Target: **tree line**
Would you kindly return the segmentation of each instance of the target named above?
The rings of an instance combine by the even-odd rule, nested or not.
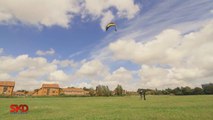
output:
[[[209,94],[213,94],[213,83],[209,83],[207,84],[202,84],[201,87],[199,87],[191,88],[187,86],[183,87],[177,87],[173,89],[169,88],[161,90],[155,89],[146,89],[146,94],[149,95],[196,95]],[[122,86],[121,85],[117,85],[117,86],[114,90],[110,90],[108,86],[104,85],[97,85],[95,89],[93,88],[88,88],[84,87],[83,90],[88,91],[90,97],[91,96],[116,96],[133,95],[137,95],[139,94],[135,91],[128,91],[124,90]],[[23,90],[18,90],[18,92],[23,92],[27,93],[29,91]],[[36,90],[38,90],[37,88]]]
[[[188,86],[182,87],[177,87],[173,89],[169,88],[161,90],[155,89],[146,89],[146,94],[149,95],[198,95],[209,94],[213,94],[213,83],[209,83],[207,84],[202,84],[201,87],[198,87],[192,88]],[[92,96],[116,96],[131,95],[135,95],[139,94],[137,92],[133,92],[125,91],[121,85],[117,85],[117,87],[112,91],[110,90],[108,86],[103,85],[99,85],[95,87],[97,88],[96,89],[90,88],[89,89],[84,87],[83,89],[87,91],[89,91],[89,95]]]
[[[177,95],[196,95],[209,94],[213,94],[213,83],[207,83],[209,84],[204,84],[200,85],[203,87],[199,87],[191,88],[189,86],[181,87],[177,87],[173,89],[169,88],[163,90],[159,90],[155,89],[156,90],[148,89],[147,90],[146,94],[157,95],[172,95],[170,94]]]
[[[86,91],[89,91],[89,95],[92,96],[122,96],[127,94],[126,92],[121,85],[117,85],[117,87],[112,91],[110,90],[108,86],[103,85],[99,85],[95,87],[97,88],[96,89],[90,88],[85,88],[87,87],[82,88]]]

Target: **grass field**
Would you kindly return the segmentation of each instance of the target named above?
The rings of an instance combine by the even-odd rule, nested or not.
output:
[[[201,95],[203,96],[147,96],[147,100],[145,101],[140,100],[138,96],[114,97],[62,97],[40,98],[0,98],[0,120],[213,120],[213,96]],[[21,104],[23,103],[29,105],[29,112],[26,114],[11,114],[9,105],[14,104]]]

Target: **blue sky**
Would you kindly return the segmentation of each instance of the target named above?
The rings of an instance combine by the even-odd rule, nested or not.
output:
[[[57,50],[57,55],[53,57],[56,57],[69,58],[69,56],[79,51],[92,49],[91,48],[91,47],[98,43],[100,39],[106,35],[100,28],[99,24],[96,23],[98,22],[91,22],[90,24],[86,23],[82,23],[74,24],[70,28],[66,29],[56,26],[55,26],[48,28],[43,28],[40,30],[36,28],[20,25],[16,25],[8,26],[2,25],[0,29],[1,29],[1,48],[5,48],[5,52],[9,54],[16,55],[14,56],[21,54],[28,54],[31,56],[35,56],[35,52],[38,50],[42,50],[44,51],[48,50],[52,47],[56,52]],[[83,58],[78,58],[78,56],[74,56],[73,58],[78,60]],[[79,19],[75,21],[79,21],[81,19]],[[87,53],[86,52],[85,57]]]
[[[4,48],[5,53],[16,56],[22,54],[28,54],[31,56],[35,56],[35,52],[38,50],[46,51],[52,48],[56,51],[57,55],[53,57],[65,59],[70,57],[70,55],[77,53],[81,50],[83,52],[79,55],[73,56],[72,59],[80,60],[88,57],[88,54],[91,52],[92,48],[100,44],[104,38],[108,35],[112,35],[112,39],[118,35],[112,31],[106,32],[101,29],[99,24],[100,18],[95,20],[86,22],[82,21],[80,17],[78,16],[69,24],[69,28],[63,28],[59,26],[55,26],[47,27],[44,26],[40,29],[34,26],[29,26],[21,24],[15,25],[1,25],[0,29],[1,43],[1,48]],[[140,12],[136,15],[134,19],[129,20],[125,19],[119,19],[114,21],[118,24],[119,31],[121,30],[127,32],[135,32],[127,28],[135,27],[141,27],[140,31],[146,31],[146,29],[152,29],[152,32],[147,33],[149,37],[153,37],[153,31],[157,31],[154,33],[157,34],[161,30],[174,25],[179,24],[186,22],[196,21],[208,19],[212,15],[208,14],[209,15],[203,14],[209,12],[212,8],[212,4],[211,0],[206,0],[198,2],[193,2],[190,0],[184,1],[172,0],[174,1],[154,0],[145,0],[141,1],[139,0],[134,3],[139,3],[140,7]],[[185,8],[184,13],[176,11],[181,8],[181,7]],[[166,23],[162,28],[158,27],[159,25]],[[156,19],[156,23],[155,21],[149,21],[152,19]],[[153,29],[154,27],[157,23],[157,28]],[[189,6],[189,8],[186,7]],[[177,8],[177,10],[174,9]],[[137,21],[137,23],[134,22]]]
[[[0,79],[10,79],[15,80],[18,84],[17,89],[31,85],[35,85],[34,89],[44,82],[57,82],[63,86],[76,86],[80,87],[84,86],[93,87],[98,84],[106,84],[113,87],[117,84],[122,84],[128,89],[132,89],[138,87],[155,87],[164,88],[170,86],[186,85],[191,86],[197,86],[201,83],[206,82],[212,77],[212,73],[205,73],[205,75],[197,76],[193,74],[197,72],[200,74],[207,70],[204,66],[196,67],[191,65],[199,62],[191,60],[195,57],[194,53],[186,52],[189,48],[182,47],[179,51],[175,48],[173,51],[178,52],[163,56],[159,54],[170,51],[176,43],[172,44],[165,43],[164,39],[174,39],[178,36],[179,41],[173,40],[179,44],[185,44],[184,40],[192,33],[199,36],[203,32],[205,27],[210,26],[213,19],[213,0],[207,0],[198,1],[190,0],[126,0],[123,3],[118,1],[114,2],[110,1],[98,3],[85,0],[80,1],[68,0],[62,2],[58,1],[47,1],[43,3],[47,8],[41,6],[39,2],[35,3],[28,1],[15,2],[10,0],[6,1],[0,0],[0,7],[4,8],[0,10],[0,61],[5,64],[9,61],[14,61],[8,64],[14,63],[19,64],[18,57],[25,55],[26,62],[36,60],[41,58],[46,60],[45,65],[53,65],[53,69],[45,71],[44,74],[36,73],[32,69],[35,65],[30,64],[12,68],[9,71],[0,65]],[[116,32],[111,29],[107,32],[103,30],[104,26],[111,21],[117,22],[118,31]],[[25,86],[21,86],[21,81],[25,81],[29,77],[21,76],[24,71],[27,75],[32,74],[32,77],[27,81]],[[210,48],[205,51],[197,51],[197,53],[201,52],[206,57],[213,57],[209,54]],[[157,81],[153,76],[162,72],[166,75],[159,77]],[[124,74],[126,75],[127,81],[122,81],[118,80]],[[156,46],[156,52],[152,45],[159,41],[159,45]],[[66,60],[65,64],[63,68],[59,64]],[[178,63],[184,60],[188,60],[187,67],[185,62]],[[210,37],[205,34],[201,37],[205,38]],[[180,54],[181,57],[175,57],[174,54]],[[188,81],[185,79],[194,79],[197,81]],[[205,44],[210,41],[197,42]],[[167,79],[169,80],[160,82],[160,79]],[[174,77],[168,78],[172,72]],[[55,4],[61,7],[57,10]],[[188,71],[189,75],[183,74]],[[67,6],[67,1],[71,6]],[[199,48],[202,46],[193,46]],[[21,8],[16,6],[24,6]],[[162,53],[158,53],[161,49]],[[41,9],[42,12],[37,12]],[[176,62],[171,62],[171,59]],[[26,7],[31,5],[33,7]],[[150,74],[157,72],[156,74]]]

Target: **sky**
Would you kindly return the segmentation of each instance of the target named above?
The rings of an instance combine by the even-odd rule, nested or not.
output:
[[[178,0],[62,0],[21,0],[17,1],[11,0],[0,0],[0,81],[11,80],[16,82],[15,90],[23,89],[28,90],[33,90],[40,87],[44,83],[57,83],[62,87],[94,87],[100,84],[109,86],[112,91],[119,83],[125,90],[136,90],[139,88],[164,89],[169,87],[174,88],[180,86],[201,87],[201,84],[212,82],[213,78],[213,0],[186,0],[182,1]],[[105,32],[105,26],[110,22],[115,22],[117,26],[117,32],[112,28]]]

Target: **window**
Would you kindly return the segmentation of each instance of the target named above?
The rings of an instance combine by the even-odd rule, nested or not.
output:
[[[8,88],[7,86],[4,86],[3,91],[3,93],[6,93]]]
[[[49,95],[50,89],[49,87],[47,90],[47,95]]]

